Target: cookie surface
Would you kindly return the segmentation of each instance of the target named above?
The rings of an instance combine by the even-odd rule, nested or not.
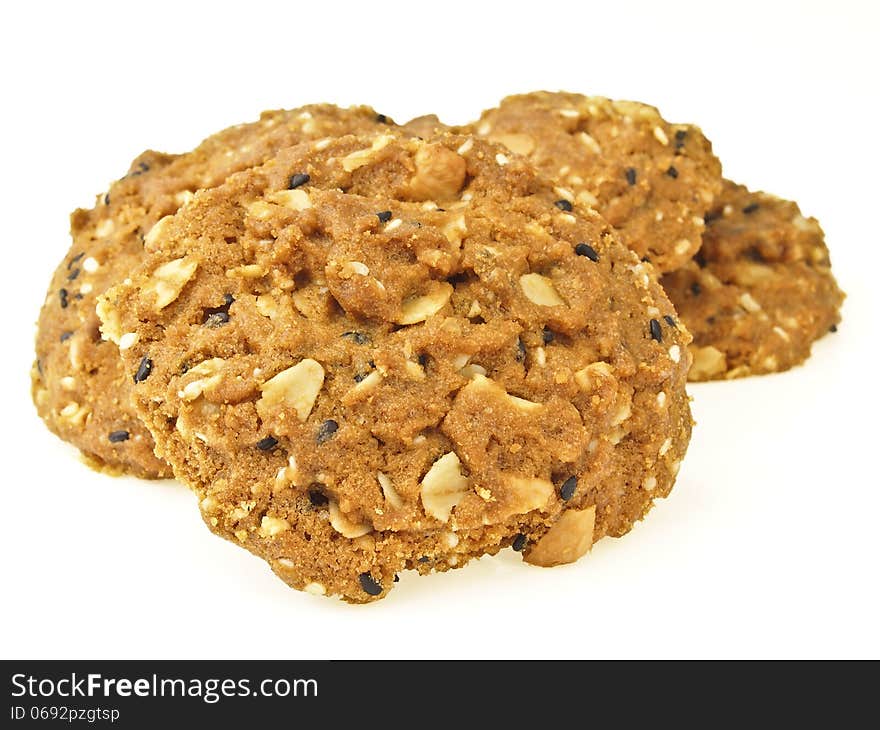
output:
[[[694,338],[691,346],[694,359],[690,380],[724,379],[783,371],[803,362],[809,355],[812,343],[837,325],[844,296],[833,277],[823,232],[816,219],[803,217],[797,204],[726,181],[724,190],[708,219],[703,247],[693,262],[683,269],[663,276],[662,284]]]
[[[126,277],[143,258],[144,239],[158,220],[177,211],[199,189],[220,184],[229,174],[264,162],[277,150],[305,140],[373,130],[388,121],[369,107],[342,109],[329,105],[316,105],[294,110],[265,112],[257,122],[236,126],[208,138],[192,152],[182,155],[165,155],[149,151],[134,161],[127,176],[113,184],[92,210],[76,210],[71,217],[72,247],[54,274],[38,322],[35,363],[32,375],[32,394],[39,414],[53,432],[79,448],[94,465],[147,477],[171,476],[170,467],[154,456],[152,436],[138,420],[130,404],[131,376],[120,368],[117,345],[100,338],[95,310],[96,297]]]
[[[506,97],[497,108],[485,111],[479,120],[465,130],[501,144],[529,159],[540,171],[559,182],[560,206],[578,200],[596,208],[618,231],[623,241],[641,257],[649,259],[661,273],[683,266],[700,248],[704,226],[703,218],[721,189],[721,167],[708,141],[697,126],[667,123],[654,107],[639,103],[566,93],[536,92]],[[430,129],[434,120],[429,116],[412,121],[413,129]]]
[[[295,588],[362,603],[386,595],[399,570],[446,570],[511,544],[535,565],[573,562],[604,534],[622,535],[649,509],[654,498],[668,493],[689,438],[691,422],[685,391],[689,335],[673,320],[673,309],[646,265],[617,241],[612,229],[590,208],[559,209],[553,189],[522,159],[508,159],[501,147],[452,134],[427,142],[390,134],[300,145],[196,198],[161,226],[154,249],[130,282],[108,292],[98,308],[108,337],[136,341],[122,353],[126,372],[136,378],[134,402],[178,476],[195,489],[210,529],[266,559],[278,575]],[[209,315],[223,302],[229,317],[218,325]]]

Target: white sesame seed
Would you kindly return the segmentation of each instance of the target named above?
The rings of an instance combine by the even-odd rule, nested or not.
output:
[[[128,349],[137,343],[139,339],[139,334],[132,332],[127,332],[122,334],[119,340],[118,349],[123,350]]]
[[[574,197],[573,193],[569,190],[565,188],[561,187],[554,187],[554,193],[561,198],[566,200],[570,202],[574,202]]]
[[[99,263],[94,257],[88,257],[83,260],[82,267],[85,272],[92,273],[96,272],[99,268]]]
[[[773,329],[774,332],[787,342],[790,341],[790,336],[786,330],[779,326],[774,326]]]
[[[485,136],[489,134],[492,128],[489,122],[483,121],[477,129],[477,134],[481,136]]]
[[[669,348],[668,354],[671,360],[676,363],[680,362],[680,355],[681,357],[680,348],[678,345],[674,345]]]
[[[316,141],[313,146],[316,151],[320,151],[325,149],[331,144],[332,140],[331,138],[327,138]]]
[[[497,153],[495,157],[496,162],[499,166],[503,166],[509,164],[509,158],[505,155],[501,153]]]
[[[739,297],[739,302],[744,309],[750,313],[754,313],[761,310],[761,306],[747,291]]]
[[[391,221],[385,226],[385,231],[392,231],[398,228],[402,225],[402,219],[397,218]]]
[[[473,140],[469,138],[463,144],[458,147],[457,152],[460,155],[464,155],[472,149],[473,145]]]
[[[660,391],[657,395],[657,403],[660,408],[664,407],[666,402],[666,394],[664,391]]]
[[[569,118],[577,118],[581,115],[577,110],[573,109],[561,109],[557,111],[562,117]]]
[[[674,249],[675,253],[680,255],[688,252],[691,247],[691,242],[685,238],[680,240],[675,244]]]
[[[664,456],[668,451],[672,444],[671,438],[667,438],[660,447],[659,452],[659,456]]]
[[[649,476],[643,481],[642,486],[645,491],[651,491],[657,486],[657,481],[654,475]]]
[[[655,126],[653,132],[655,138],[663,145],[668,145],[669,140],[663,129],[658,126]]]
[[[86,282],[80,286],[80,294],[85,295],[90,294],[93,290],[93,286],[90,282]]]

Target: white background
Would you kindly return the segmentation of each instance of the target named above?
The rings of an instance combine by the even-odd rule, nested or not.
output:
[[[138,3],[6,3],[0,27],[3,240],[2,448],[0,654],[5,658],[682,657],[878,657],[878,367],[878,92],[878,5],[862,0],[819,3],[501,2],[262,3],[250,0],[236,4]],[[261,110],[315,102],[368,103],[399,121],[431,111],[452,122],[465,122],[505,95],[541,87],[654,102],[670,121],[697,121],[712,140],[730,178],[798,200],[826,229],[836,272],[848,295],[840,332],[821,341],[808,365],[778,376],[691,387],[698,425],[676,489],[627,538],[603,541],[579,564],[550,570],[527,567],[511,552],[452,573],[423,578],[407,573],[388,599],[358,608],[290,591],[258,559],[210,534],[201,523],[194,498],[176,482],[153,483],[96,474],[40,424],[28,398],[33,326],[52,270],[69,247],[67,213],[91,201],[145,147],[182,152],[223,126],[255,118]]]

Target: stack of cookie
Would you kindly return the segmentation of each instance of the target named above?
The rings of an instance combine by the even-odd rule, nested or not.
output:
[[[194,490],[209,528],[263,558],[284,581],[298,589],[364,603],[385,596],[403,569],[438,572],[510,546],[535,566],[576,561],[603,535],[621,536],[671,489],[689,441],[691,421],[685,382],[783,370],[806,359],[812,342],[837,323],[842,296],[834,281],[820,227],[790,203],[725,182],[708,141],[696,127],[666,123],[651,106],[567,94],[538,93],[508,98],[471,125],[454,129],[429,116],[399,126],[367,107],[341,109],[326,104],[263,114],[259,121],[222,131],[183,156],[145,152],[92,208],[72,214],[73,246],[55,273],[39,321],[32,396],[49,428],[78,447],[95,466],[150,478],[174,475]]]

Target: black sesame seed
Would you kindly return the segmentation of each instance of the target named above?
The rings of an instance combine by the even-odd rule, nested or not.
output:
[[[680,130],[682,129],[676,131],[674,136],[675,142],[675,149],[677,150],[681,149],[684,145],[687,134],[687,130]]]
[[[316,490],[311,490],[307,493],[311,504],[316,507],[326,506],[330,501],[327,496],[321,492]]]
[[[662,333],[661,326],[658,320],[654,319],[651,319],[649,328],[651,337],[658,342],[662,342]]]
[[[358,373],[353,376],[353,380],[357,383],[361,382],[367,377],[369,373]]]
[[[752,261],[760,263],[766,263],[766,260],[762,253],[754,246],[745,251],[745,256]]]
[[[389,119],[386,115],[379,113],[376,116],[376,122],[380,124],[389,124],[391,123]]]
[[[548,344],[554,341],[555,337],[555,333],[549,329],[545,326],[542,331],[542,339],[544,344]]]
[[[83,298],[83,294],[81,293],[77,293],[72,297],[76,300],[82,300]]]
[[[230,315],[224,311],[220,312],[215,312],[207,315],[203,322],[204,325],[210,328],[218,327],[230,321]]]
[[[832,324],[829,329],[830,332],[832,333],[836,333],[838,330],[838,328],[836,324]]]
[[[80,273],[81,272],[80,268],[75,268],[68,274],[67,279],[68,281],[72,281],[76,279]]]
[[[40,359],[36,359],[36,366],[39,374],[41,378],[43,375],[43,368],[42,363]]]
[[[124,430],[119,430],[108,433],[108,440],[112,443],[117,443],[127,441],[130,437],[129,431]]]
[[[760,206],[758,202],[754,202],[742,208],[742,212],[747,215],[751,214],[758,210]]]
[[[555,206],[561,210],[566,212],[570,212],[573,210],[573,206],[571,202],[565,199],[562,199],[555,201]]]
[[[67,308],[68,304],[68,291],[64,288],[59,289],[59,299],[60,305],[62,309]]]
[[[664,315],[664,321],[670,326],[677,329],[677,325],[675,320],[672,316],[668,315]]]
[[[417,356],[417,360],[420,366],[426,367],[428,363],[428,356],[424,353],[422,353]]]
[[[593,247],[586,243],[578,243],[575,247],[575,253],[580,256],[585,256],[593,262],[598,262],[599,258],[598,254]]]
[[[399,582],[400,579],[398,574],[395,574],[394,577],[393,582],[395,583]]]
[[[673,166],[670,166],[667,170],[666,172],[667,176],[671,177],[671,178],[675,179],[678,177],[678,173],[677,169]]]
[[[339,425],[335,420],[329,419],[323,422],[319,428],[316,437],[317,444],[322,444],[331,438],[335,434],[339,427]]]
[[[290,177],[289,182],[288,189],[295,189],[309,182],[310,180],[310,175],[303,173],[296,173]]]
[[[526,535],[522,534],[518,534],[514,539],[512,545],[513,550],[517,552],[521,552],[525,547],[527,543],[527,539]]]
[[[636,169],[632,167],[628,167],[625,172],[626,179],[629,185],[636,185],[637,174]]]
[[[203,310],[203,324],[209,327],[217,327],[230,321],[230,316],[228,311],[230,307],[235,301],[233,296],[229,293],[224,293],[224,304],[220,306]]]
[[[515,358],[517,362],[523,362],[526,357],[526,349],[524,344],[521,339],[517,339],[517,352]]]
[[[343,332],[341,336],[352,341],[358,345],[362,345],[366,344],[370,342],[370,337],[363,333],[356,331],[347,331]]]
[[[421,556],[418,560],[419,563],[428,563],[431,559],[427,556]]]
[[[723,216],[723,210],[714,210],[710,211],[704,215],[704,221],[707,225],[719,219]]]
[[[706,268],[707,264],[704,251],[700,250],[694,255],[693,260],[701,269]]]
[[[274,437],[270,435],[263,438],[256,443],[257,448],[262,451],[268,451],[273,449],[278,444],[278,440]]]
[[[74,332],[72,331],[66,331],[60,334],[60,342],[64,342],[68,339],[73,336]]]
[[[577,487],[577,476],[571,476],[564,481],[560,488],[560,496],[564,501],[568,501],[573,497]]]
[[[109,205],[110,203],[110,198],[109,193],[106,193],[103,200],[105,205]]]
[[[70,270],[73,265],[81,259],[82,259],[85,254],[86,253],[82,252],[73,257],[67,264],[67,269]]]
[[[392,217],[392,213],[389,209],[385,211],[381,211],[376,213],[376,215],[380,222],[385,223],[389,221]]]
[[[383,590],[382,586],[367,572],[359,574],[359,581],[363,591],[372,596],[377,596],[381,594]]]
[[[153,361],[145,356],[141,361],[134,376],[134,383],[140,383],[147,379],[152,371]]]

